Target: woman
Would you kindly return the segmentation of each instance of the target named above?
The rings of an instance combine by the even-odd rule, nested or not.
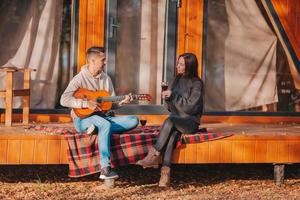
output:
[[[203,109],[203,95],[204,86],[202,81],[198,76],[198,62],[196,56],[191,53],[186,53],[179,56],[176,68],[177,74],[173,82],[169,87],[168,90],[162,92],[162,96],[168,109],[171,113],[169,117],[165,120],[160,132],[156,143],[149,151],[147,155],[144,159],[138,161],[137,164],[142,166],[145,168],[158,166],[157,165],[160,153],[163,155],[163,159],[159,184],[160,187],[168,187],[170,184],[170,172],[172,153],[181,133],[192,133],[197,131],[200,124],[200,119]]]

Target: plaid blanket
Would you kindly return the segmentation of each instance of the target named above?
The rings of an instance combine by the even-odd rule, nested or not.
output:
[[[66,141],[67,139],[68,147],[67,153],[69,164],[69,177],[80,177],[100,172],[101,167],[98,146],[98,135],[78,134],[74,128],[35,127],[34,130],[53,132],[57,134],[64,134]],[[111,140],[111,165],[114,167],[130,164],[134,164],[139,160],[145,157],[150,147],[155,144],[160,127],[158,126],[148,126],[142,127],[138,127],[125,133],[119,134],[113,134]],[[180,139],[175,147],[177,148],[184,144],[197,143],[219,139],[230,136],[229,134],[207,132],[206,129],[200,129],[197,133],[191,134],[182,134]]]

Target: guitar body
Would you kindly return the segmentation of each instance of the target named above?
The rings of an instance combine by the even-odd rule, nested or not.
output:
[[[81,88],[76,91],[75,92],[73,96],[78,99],[88,100],[92,100],[98,102],[98,106],[103,110],[101,111],[107,111],[111,109],[112,107],[113,102],[120,101],[124,99],[125,99],[126,95],[120,96],[110,96],[110,94],[106,91],[105,90],[95,91],[88,90],[88,89]],[[88,108],[74,108],[75,113],[78,117],[83,118],[87,117],[94,113],[95,111]],[[134,95],[130,95],[133,100],[145,100],[150,101],[152,97],[148,94],[136,94]]]
[[[96,101],[97,98],[102,97],[109,97],[110,95],[107,91],[103,90],[97,91],[92,91],[87,89],[81,88],[74,93],[74,97],[80,99],[92,100]],[[95,111],[88,108],[75,108],[74,111],[77,116],[81,118],[84,118],[89,116]],[[110,110],[112,106],[112,102],[101,102],[100,104],[99,102],[99,107],[104,111]]]

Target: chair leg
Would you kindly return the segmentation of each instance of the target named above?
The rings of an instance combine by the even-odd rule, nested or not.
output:
[[[29,90],[29,94],[27,96],[23,96],[23,123],[24,125],[28,125],[29,123],[29,116],[30,100],[30,71],[29,69],[25,69],[24,72],[24,79],[23,88],[27,90]]]
[[[24,125],[28,125],[29,123],[29,103],[30,99],[29,96],[24,96],[23,99],[23,123]]]
[[[6,76],[6,93],[5,100],[6,104],[5,113],[5,126],[11,126],[12,124],[12,116],[13,98],[13,73],[11,72],[7,72]]]

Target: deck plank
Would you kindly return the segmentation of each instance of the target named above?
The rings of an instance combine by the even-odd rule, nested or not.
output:
[[[222,141],[221,144],[221,154],[220,163],[231,163],[232,161],[232,142],[230,141]]]
[[[0,140],[0,164],[6,164],[7,162],[7,150],[8,140],[7,140],[3,139],[5,140]]]
[[[285,156],[289,154],[289,142],[287,141],[282,141],[280,142],[279,142],[277,147],[278,149],[278,162],[282,163],[285,162],[289,162],[288,160],[288,156]]]
[[[273,160],[277,160],[278,158],[278,144],[277,146],[278,142],[276,141],[268,141],[267,144],[267,151],[266,158],[267,162],[272,162]]]
[[[34,149],[35,141],[33,140],[21,140],[20,158],[20,164],[33,164],[34,153]]]
[[[8,140],[7,151],[7,164],[20,164],[20,156],[21,144],[21,140]]]
[[[209,142],[209,156],[208,158],[210,163],[219,163],[221,159],[220,160],[221,145],[220,141],[216,141],[212,142]]]
[[[196,163],[206,163],[208,162],[209,154],[209,143],[202,143],[201,145],[197,144],[196,147],[197,145],[197,156]]]
[[[300,160],[300,148],[299,141],[291,141],[289,144],[289,162],[292,163],[296,162]]]
[[[195,144],[191,144],[189,149],[188,147],[186,150],[186,155],[190,155],[188,156],[186,156],[185,162],[188,163],[196,163],[194,162],[198,159],[196,158],[197,156],[197,145]]]
[[[235,163],[243,163],[244,161],[243,162],[244,154],[244,145],[243,141],[233,141],[232,148],[232,162]]]
[[[244,156],[243,161],[246,163],[254,163],[255,161],[255,142],[253,141],[245,141],[244,144]]]
[[[59,140],[48,140],[47,157],[47,164],[61,164],[60,161],[61,144],[61,141]]]
[[[38,164],[47,164],[47,157],[48,141],[46,140],[39,139],[35,140],[34,156],[34,160],[33,163]]]
[[[68,163],[67,156],[67,147],[68,149],[67,142],[65,140],[61,140],[61,144],[60,149],[61,149],[60,154],[60,163]]]

